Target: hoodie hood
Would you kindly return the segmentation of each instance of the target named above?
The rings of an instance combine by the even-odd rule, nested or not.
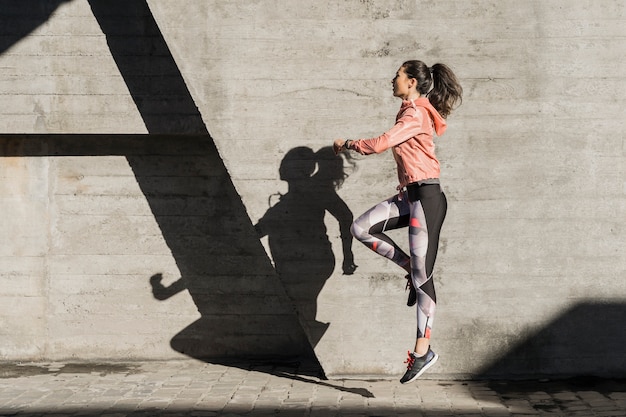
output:
[[[427,110],[431,119],[433,120],[436,134],[439,136],[443,135],[447,127],[446,121],[432,105],[427,97],[419,97],[418,99],[410,100],[403,100],[401,108],[401,111],[405,110],[408,107],[421,107]]]

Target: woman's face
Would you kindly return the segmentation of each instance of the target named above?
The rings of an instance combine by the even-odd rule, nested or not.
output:
[[[400,67],[392,81],[393,89],[393,95],[402,99],[407,99],[411,91],[411,87],[412,79],[409,78],[406,73],[404,67]]]

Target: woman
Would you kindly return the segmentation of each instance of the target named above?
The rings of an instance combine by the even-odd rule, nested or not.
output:
[[[407,303],[410,307],[417,302],[417,337],[414,351],[409,353],[407,370],[400,382],[407,383],[416,379],[436,362],[438,356],[430,349],[430,339],[436,301],[433,279],[433,270],[436,257],[440,232],[447,208],[447,201],[439,183],[440,165],[435,155],[434,134],[441,135],[446,131],[446,118],[457,103],[462,101],[462,88],[453,72],[446,65],[438,63],[430,68],[421,61],[413,60],[402,64],[392,82],[394,96],[403,100],[394,127],[376,138],[353,140],[335,139],[333,146],[336,153],[349,149],[365,155],[379,153],[391,148],[396,163],[399,182],[398,194],[374,206],[353,222],[351,229],[353,236],[374,251],[392,261],[408,272],[409,299]],[[408,226],[410,257],[383,232]]]

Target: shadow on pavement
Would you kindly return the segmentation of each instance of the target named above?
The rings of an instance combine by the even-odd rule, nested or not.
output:
[[[579,378],[555,381],[420,381],[404,386],[395,381],[357,380],[334,381],[330,384],[301,376],[301,364],[285,363],[281,364],[259,363],[250,367],[253,372],[243,373],[229,369],[196,371],[196,366],[188,363],[164,365],[163,374],[160,365],[132,364],[42,364],[0,365],[0,416],[63,416],[70,415],[93,416],[251,416],[361,416],[380,417],[384,416],[553,415],[594,415],[617,416],[626,415],[626,386],[623,381],[597,378]],[[268,374],[280,377],[269,381],[256,373]],[[281,381],[283,374],[293,382]]]
[[[500,394],[508,397],[526,395],[541,392],[549,394],[556,394],[562,392],[570,392],[591,391],[599,393],[606,396],[616,393],[626,393],[626,379],[614,379],[594,377],[574,377],[572,378],[558,379],[552,380],[548,379],[536,380],[492,380],[488,382],[488,386],[494,391]]]

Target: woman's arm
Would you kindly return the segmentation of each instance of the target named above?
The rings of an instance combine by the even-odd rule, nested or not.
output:
[[[422,112],[413,109],[408,109],[396,122],[392,128],[378,137],[367,139],[361,139],[349,142],[349,148],[358,152],[364,155],[383,152],[388,149],[398,145],[415,136],[422,132],[423,126],[423,116]]]

